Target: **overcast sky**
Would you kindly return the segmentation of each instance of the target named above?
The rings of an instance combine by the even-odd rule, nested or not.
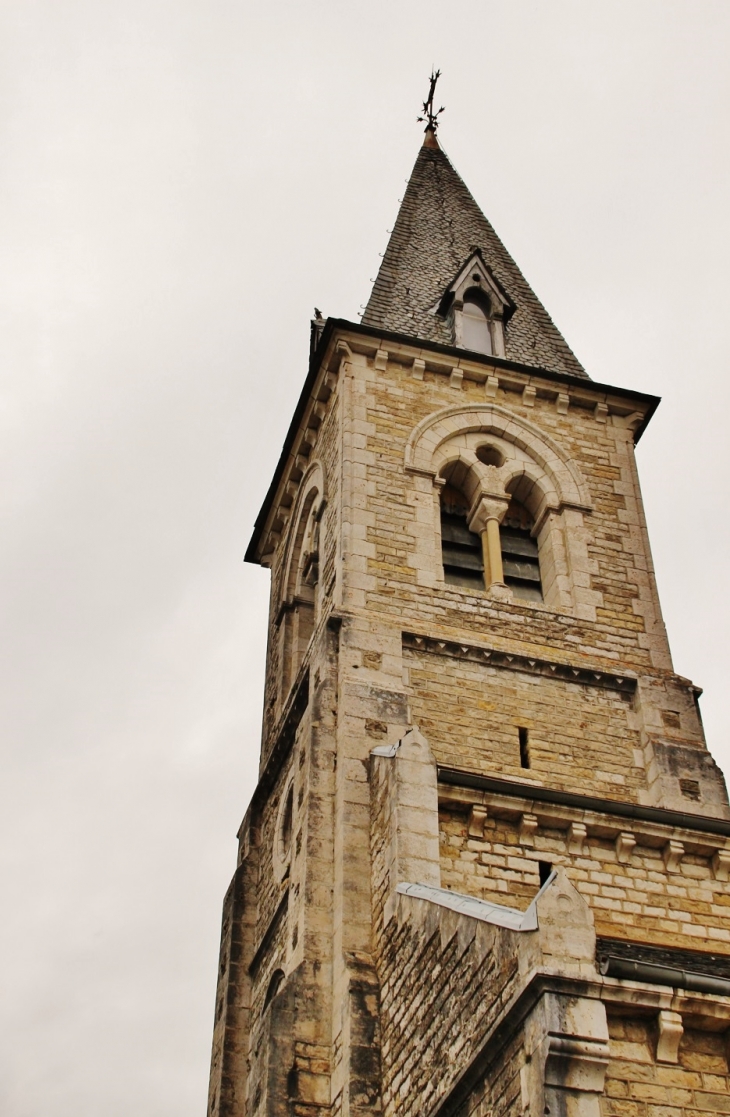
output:
[[[710,749],[729,768],[728,655],[728,406],[730,6],[725,0],[468,2],[254,3],[250,0],[1,0],[0,5],[0,318],[3,601],[0,982],[0,1113],[8,1117],[201,1117],[205,1110],[221,901],[235,862],[235,833],[253,788],[258,754],[268,574],[241,560],[306,371],[311,307],[354,320],[366,298],[423,134],[416,118],[432,62],[442,68],[443,146],[592,377],[665,397],[638,450],[661,597],[678,672],[707,688],[702,703]]]

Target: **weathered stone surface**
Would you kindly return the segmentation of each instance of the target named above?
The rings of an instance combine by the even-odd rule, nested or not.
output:
[[[699,970],[722,980],[730,964],[730,812],[724,782],[706,748],[693,685],[674,673],[661,615],[634,458],[634,438],[657,403],[652,397],[593,384],[584,374],[462,186],[453,184],[448,200],[458,221],[432,261],[411,259],[432,233],[397,230],[398,267],[414,268],[413,290],[387,258],[363,328],[340,322],[318,331],[309,379],[248,555],[272,569],[260,781],[239,832],[239,864],[224,906],[209,1102],[209,1117],[346,1115],[672,1117],[730,1111],[726,1035],[730,1026],[730,997],[605,975],[596,966],[596,933],[622,957]],[[441,500],[447,484],[465,501],[465,523],[481,526],[488,510],[524,509],[536,547],[543,601],[522,598],[507,584],[447,581],[442,557]],[[506,292],[499,308],[507,361],[423,341],[441,328],[428,302],[407,303],[436,278],[451,284],[475,227],[485,234],[479,274]],[[416,166],[431,190],[446,164],[432,144]],[[417,897],[398,888],[420,884]],[[385,324],[402,335],[382,337]]]

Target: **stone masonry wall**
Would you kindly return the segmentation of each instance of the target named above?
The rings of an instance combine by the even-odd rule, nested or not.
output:
[[[324,498],[326,503],[320,524],[320,550],[318,591],[320,615],[330,607],[335,577],[340,514],[340,394],[335,390],[329,400],[323,420],[319,428],[307,462],[301,464],[304,470],[317,461],[321,465],[324,478]],[[271,580],[266,680],[265,685],[262,754],[267,755],[271,745],[271,733],[289,695],[289,688],[282,686],[284,627],[280,606],[286,595],[283,580],[291,545],[291,537],[297,526],[296,510],[282,533],[281,539],[271,559]],[[295,495],[293,509],[298,508]]]
[[[525,1117],[529,1112],[529,1103],[536,1103],[537,1099],[526,1096],[522,1078],[523,1070],[527,1061],[524,1032],[521,1028],[509,1041],[500,1046],[499,1054],[489,1068],[489,1072],[473,1090],[458,1111],[457,1117]]]
[[[611,1054],[602,1106],[602,1117],[677,1117],[681,1114],[689,1115],[730,1113],[730,1076],[728,1068],[727,1036],[722,1033],[685,1029],[679,1046],[678,1065],[663,1065],[655,1060],[656,1030],[653,1020],[608,1015]]]
[[[383,1110],[386,1115],[397,1114],[401,1117],[424,1114],[448,1091],[458,1073],[472,1057],[476,1045],[501,1012],[518,977],[516,954],[509,935],[498,936],[493,927],[442,911],[426,910],[426,902],[401,897],[399,918],[390,921],[380,948],[378,969],[381,983],[381,1019],[383,1070]]]
[[[702,856],[685,851],[674,871],[668,871],[664,846],[643,844],[640,830],[634,831],[636,845],[618,854],[616,839],[592,835],[583,841],[580,853],[570,852],[570,831],[539,826],[528,835],[529,846],[520,836],[520,817],[508,819],[489,813],[483,824],[483,837],[469,835],[469,809],[442,803],[440,809],[441,869],[442,886],[498,903],[525,909],[539,886],[538,861],[543,860],[563,867],[568,878],[591,907],[598,935],[689,949],[730,952],[730,895],[726,879],[718,879],[710,855]]]
[[[435,769],[428,745],[419,734],[410,732],[393,755],[372,755],[370,765],[372,886],[375,960],[380,987],[380,1019],[383,1113],[406,1116],[427,1113],[439,1097],[443,1097],[502,1008],[519,976],[516,943],[512,934],[421,900],[395,894],[399,879],[417,879],[434,884],[438,879]]]
[[[285,865],[292,859],[288,850],[284,861],[280,863],[280,839],[279,830],[281,822],[282,800],[287,791],[290,781],[297,773],[296,766],[291,758],[279,774],[263,815],[256,839],[259,850],[259,879],[256,892],[257,906],[256,928],[259,940],[264,934],[277,908],[284,890],[288,887],[289,874]],[[306,716],[299,730],[299,739],[308,735],[308,720]],[[294,790],[294,822],[296,822],[298,788]],[[292,825],[292,841],[296,826]]]
[[[358,374],[367,380],[367,416],[359,458],[367,469],[369,498],[364,523],[368,527],[356,568],[369,577],[358,579],[369,609],[390,612],[396,600],[402,612],[425,623],[488,634],[493,639],[575,653],[599,660],[618,660],[640,671],[652,667],[652,647],[659,655],[664,637],[648,631],[645,618],[649,601],[654,595],[651,561],[643,533],[644,524],[625,429],[612,418],[598,422],[591,410],[572,406],[562,414],[553,401],[537,397],[528,408],[519,392],[498,389],[493,401],[541,427],[566,450],[579,467],[589,487],[594,509],[586,521],[593,593],[597,603],[594,623],[581,622],[577,617],[565,621],[541,607],[521,603],[502,609],[483,594],[473,594],[456,587],[423,585],[410,559],[418,530],[414,481],[403,468],[406,441],[419,421],[442,407],[485,401],[484,386],[464,378],[455,389],[446,376],[425,372],[422,380],[413,377],[411,368],[392,360],[378,370],[358,368]],[[525,619],[530,617],[530,630],[526,640]]]
[[[421,655],[407,650],[403,653],[410,686],[412,719],[425,732],[438,763],[480,772],[522,777],[529,774],[521,767],[518,728],[523,727],[529,732],[530,778],[541,780],[551,787],[569,790],[590,785],[594,794],[637,801],[637,790],[645,785],[644,770],[636,766],[634,751],[639,745],[639,735],[631,724],[631,698],[607,688],[590,687],[430,654]]]
[[[295,673],[283,671],[282,585],[293,515],[273,553],[262,766],[277,760],[251,841],[256,849],[257,896],[246,899],[247,972],[254,952],[264,945],[246,996],[252,1026],[239,1022],[228,1046],[238,1060],[250,1058],[247,1113],[346,1113],[421,1116],[445,1096],[501,1014],[533,961],[529,938],[395,892],[397,880],[422,881],[424,832],[385,831],[386,786],[372,800],[368,757],[372,748],[405,739],[408,724],[420,724],[440,764],[633,802],[648,802],[646,723],[655,714],[654,733],[699,750],[702,736],[688,725],[696,714],[691,696],[687,713],[665,695],[669,721],[660,718],[650,681],[675,686],[658,606],[627,421],[604,406],[540,388],[522,392],[530,378],[514,372],[491,386],[491,400],[546,432],[574,461],[590,492],[591,513],[571,508],[562,521],[577,532],[585,563],[570,574],[576,591],[570,609],[505,600],[443,584],[439,574],[437,487],[404,469],[405,445],[417,422],[441,408],[484,401],[489,387],[465,377],[436,374],[424,364],[419,378],[408,361],[369,357],[359,350],[343,360],[333,392],[322,405],[299,476],[318,463],[325,478],[314,633],[298,675],[309,679],[309,705],[287,750],[280,732]],[[620,855],[614,833],[594,829],[581,840],[518,809],[512,815],[481,811],[481,832],[474,828],[470,802],[441,801],[438,828],[436,770],[432,762],[433,855],[425,882],[524,909],[539,889],[538,860],[559,864],[592,911],[599,934],[675,946],[728,949],[727,859],[716,866],[710,853],[645,841],[640,833]],[[643,708],[618,689],[567,682],[403,647],[403,631],[639,677]],[[516,1117],[525,1110],[523,1037],[518,1029],[492,1061],[488,1077],[461,1106],[460,1117]],[[280,849],[281,807],[293,779],[292,837],[288,852]],[[270,975],[280,967],[286,976],[280,993],[264,1005]],[[677,1117],[673,1112],[616,1110],[602,1117]],[[406,810],[422,811],[424,788],[405,788]],[[517,731],[529,730],[530,770],[521,766]],[[436,566],[427,570],[420,549],[428,535]],[[302,495],[295,475],[286,487],[296,511]],[[594,951],[580,960],[595,983]],[[241,1097],[233,1108],[214,1117],[243,1117]],[[266,940],[285,893],[289,904]]]

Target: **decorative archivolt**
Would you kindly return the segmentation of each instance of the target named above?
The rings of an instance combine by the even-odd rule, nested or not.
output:
[[[405,452],[406,471],[434,477],[447,475],[465,489],[470,497],[483,493],[501,491],[511,493],[527,505],[532,504],[536,520],[548,509],[573,507],[589,512],[592,506],[588,489],[576,465],[552,438],[532,423],[496,404],[474,404],[443,409],[422,420],[409,437]],[[486,442],[495,448],[495,465],[477,456],[481,445]]]
[[[298,491],[289,521],[290,527],[278,598],[283,602],[300,588],[294,584],[297,578],[304,532],[307,526],[307,520],[314,505],[319,509],[326,499],[324,472],[320,462],[316,461],[309,465],[298,486]]]

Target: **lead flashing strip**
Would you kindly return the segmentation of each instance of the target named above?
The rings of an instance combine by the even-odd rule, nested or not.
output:
[[[538,930],[537,901],[556,876],[553,872],[526,910],[522,911],[482,900],[474,897],[438,887],[412,883],[399,883],[396,890],[399,894],[423,900],[454,911],[460,914],[507,929],[520,932]]]

